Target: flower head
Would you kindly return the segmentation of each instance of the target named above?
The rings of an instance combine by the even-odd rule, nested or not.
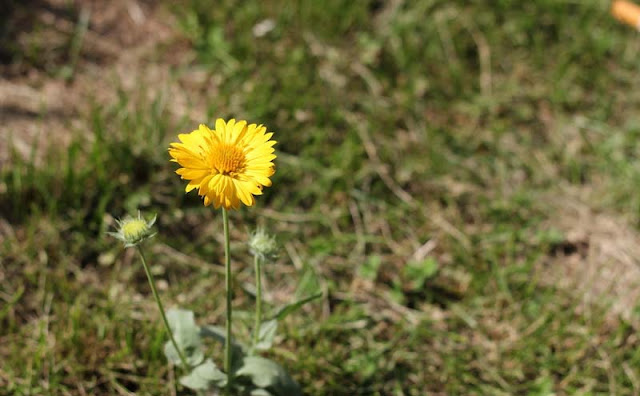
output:
[[[190,134],[179,134],[180,143],[171,143],[169,153],[173,161],[182,166],[175,172],[188,181],[186,192],[198,188],[198,194],[203,197],[205,206],[213,204],[215,208],[238,209],[241,202],[247,206],[255,205],[254,195],[261,195],[263,186],[271,186],[270,178],[275,172],[273,161],[276,157],[273,146],[277,142],[271,139],[273,133],[267,131],[263,125],[250,124],[232,119],[227,122],[217,118],[214,131],[202,124]]]
[[[125,245],[125,247],[132,247],[138,244],[144,240],[155,236],[155,233],[151,229],[156,220],[156,215],[149,221],[147,221],[141,217],[139,212],[137,218],[128,216],[121,220],[117,220],[118,225],[117,232],[109,232],[107,233],[122,241]]]
[[[274,237],[270,235],[262,228],[258,228],[251,236],[249,243],[249,247],[250,251],[254,256],[258,256],[263,259],[272,259],[277,257],[277,252],[278,248],[277,243]]]

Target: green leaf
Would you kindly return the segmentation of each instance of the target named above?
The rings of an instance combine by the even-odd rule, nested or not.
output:
[[[207,325],[200,328],[200,336],[205,337],[211,338],[217,341],[224,346],[226,338],[226,330],[222,327],[211,325]],[[232,357],[234,362],[239,362],[245,356],[247,351],[249,348],[244,344],[239,342],[235,339],[232,339],[231,347],[232,349]]]
[[[379,268],[382,261],[380,255],[374,255],[369,257],[366,261],[359,266],[357,272],[360,277],[367,280],[375,281],[378,275]]]
[[[279,308],[273,316],[273,319],[281,320],[291,313],[299,309],[304,305],[308,303],[321,297],[323,292],[319,292],[315,294],[302,299],[297,301],[283,306]]]
[[[302,392],[299,386],[280,365],[273,361],[259,356],[248,356],[243,359],[241,367],[235,372],[235,376],[240,377],[248,377],[256,387],[266,389],[274,396],[302,396]]]
[[[275,337],[278,325],[278,321],[276,319],[272,319],[261,323],[258,336],[258,341],[256,345],[254,345],[254,349],[259,350],[267,350],[271,348]]]
[[[250,396],[273,396],[273,394],[264,389],[260,388],[256,388],[251,391]]]
[[[315,294],[321,290],[321,286],[320,281],[314,270],[312,266],[306,266],[306,267],[299,281],[297,286],[295,295],[296,299],[300,299],[302,296],[306,296]]]
[[[554,395],[553,382],[549,377],[544,376],[537,379],[532,385],[530,389],[527,394],[529,396],[547,396]]]
[[[201,363],[204,359],[200,335],[200,328],[196,325],[192,311],[177,309],[170,309],[166,314],[168,322],[178,346],[183,353],[187,361],[190,366],[195,366]],[[168,360],[176,365],[181,365],[181,360],[172,342],[170,340],[165,343],[164,352]]]
[[[186,387],[195,390],[208,390],[214,387],[222,388],[226,385],[227,379],[227,375],[218,369],[214,362],[210,359],[207,359],[204,363],[198,366],[189,374],[180,378],[180,383]]]
[[[423,287],[426,281],[437,274],[439,267],[438,262],[433,258],[429,257],[420,261],[409,261],[404,270],[405,277],[410,280],[410,284],[413,289],[419,289]]]

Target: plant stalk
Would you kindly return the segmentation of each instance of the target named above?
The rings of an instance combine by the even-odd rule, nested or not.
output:
[[[261,263],[260,255],[256,254],[254,257],[254,262],[256,282],[256,306],[255,319],[254,338],[253,342],[254,348],[258,343],[262,317],[262,300]]]
[[[190,367],[183,353],[178,346],[165,314],[163,306],[156,288],[154,278],[148,266],[142,249],[140,245],[136,246],[140,257],[155,300],[159,308],[164,325],[171,341],[178,354],[182,364],[187,371]]]
[[[225,351],[224,368],[228,376],[227,381],[226,392],[227,396],[231,396],[232,384],[233,379],[231,370],[232,366],[232,352],[231,348],[232,334],[232,303],[231,271],[230,248],[229,221],[227,210],[223,206],[222,210],[223,218],[225,261],[225,278],[226,300],[226,326]]]

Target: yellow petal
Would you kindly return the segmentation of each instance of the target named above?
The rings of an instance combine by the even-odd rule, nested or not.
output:
[[[249,191],[244,187],[243,182],[237,180],[233,180],[236,192],[238,196],[243,203],[248,206],[252,206],[253,202],[252,201],[252,197]]]
[[[224,141],[224,137],[226,132],[226,124],[224,120],[220,118],[218,118],[215,123],[215,132],[217,136],[218,136],[220,140]]]
[[[232,133],[236,123],[236,120],[232,118],[226,124],[225,130],[223,135],[223,141],[228,144],[231,140]]]
[[[204,177],[200,183],[200,187],[198,193],[201,197],[202,196],[206,195],[209,191],[209,182],[213,176],[214,175],[209,175],[205,177]]]
[[[192,180],[197,179],[201,179],[206,176],[210,173],[208,170],[199,169],[181,168],[177,170],[176,169],[176,173],[182,176],[183,179]]]
[[[232,130],[232,131],[230,139],[230,143],[234,144],[241,140],[247,129],[246,128],[246,121],[241,121],[236,123]]]
[[[189,182],[185,188],[185,192],[187,193],[198,187],[199,187],[199,181],[195,181],[193,180]]]

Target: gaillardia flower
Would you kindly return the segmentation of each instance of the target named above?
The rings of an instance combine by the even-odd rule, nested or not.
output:
[[[267,131],[263,125],[250,124],[232,119],[227,122],[217,118],[214,131],[201,123],[199,129],[187,134],[182,134],[178,136],[181,143],[171,143],[169,150],[172,160],[182,166],[175,172],[190,182],[185,187],[186,193],[198,187],[198,194],[203,197],[205,206],[213,204],[215,208],[238,209],[241,202],[248,206],[254,205],[255,201],[254,195],[261,195],[263,186],[272,185],[270,178],[276,171],[273,161],[276,157],[273,146],[277,142],[271,139],[273,133]]]

